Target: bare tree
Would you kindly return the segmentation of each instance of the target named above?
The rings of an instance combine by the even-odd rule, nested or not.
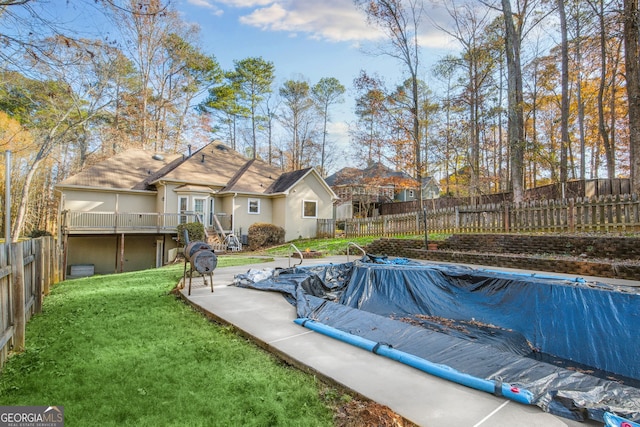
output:
[[[70,141],[73,136],[92,120],[110,104],[111,100],[101,96],[104,89],[103,82],[95,79],[102,77],[94,72],[94,61],[95,55],[84,52],[83,46],[70,45],[68,40],[51,40],[51,51],[58,51],[61,57],[67,54],[78,62],[72,73],[69,69],[51,68],[43,63],[37,65],[43,76],[52,76],[47,80],[24,80],[25,85],[24,96],[28,99],[32,109],[25,124],[34,137],[35,145],[33,154],[25,174],[12,235],[14,241],[18,239],[24,226],[33,178],[41,165],[55,148]]]
[[[279,94],[283,100],[282,105],[282,113],[279,117],[281,122],[288,130],[291,134],[291,143],[289,152],[290,160],[290,170],[297,170],[307,165],[306,158],[307,154],[305,149],[311,144],[312,140],[313,127],[309,115],[313,105],[310,95],[310,87],[307,81],[301,80],[287,80],[279,90]]]
[[[569,58],[568,37],[567,24],[564,0],[557,0],[557,6],[560,22],[561,44],[561,136],[560,179],[561,183],[566,183],[568,178],[567,155],[569,144]]]
[[[607,51],[607,35],[605,11],[605,4],[604,0],[591,0],[587,2],[597,18],[597,25],[598,31],[597,35],[600,51],[600,71],[597,100],[598,112],[598,132],[604,147],[607,166],[607,170],[609,178],[615,178],[615,159],[613,139],[610,135],[605,118],[605,91],[607,84],[607,71],[609,67]]]
[[[491,16],[490,9],[486,8],[482,11],[478,10],[477,6],[469,4],[459,5],[452,1],[446,4],[447,11],[453,21],[453,30],[449,30],[444,27],[438,27],[454,38],[461,45],[462,50],[458,64],[465,69],[464,100],[468,107],[469,115],[469,124],[468,128],[470,145],[469,163],[471,172],[470,183],[470,194],[474,195],[479,192],[480,174],[481,128],[482,121],[481,112],[484,100],[483,94],[494,70],[497,61],[493,58],[489,25]]]
[[[411,82],[411,102],[410,113],[412,117],[412,133],[411,133],[415,159],[415,177],[420,182],[423,174],[423,166],[421,154],[420,119],[419,109],[420,103],[418,84],[419,57],[419,47],[418,38],[423,10],[423,2],[418,0],[354,0],[355,5],[366,13],[368,21],[381,29],[386,33],[391,47],[383,52],[399,61],[403,64]],[[420,185],[419,196],[421,211],[423,202],[422,191],[422,185]]]
[[[329,121],[329,107],[334,104],[343,102],[342,96],[346,90],[344,86],[340,83],[338,79],[332,77],[330,78],[323,78],[315,85],[311,89],[312,96],[317,108],[321,115],[323,122],[320,169],[322,175],[326,177],[325,162],[326,156],[325,151],[326,149],[327,125]]]
[[[505,41],[508,76],[508,134],[510,150],[511,184],[513,203],[522,201],[524,193],[524,154],[525,150],[523,96],[522,70],[520,57],[521,41],[521,24],[516,26],[510,0],[501,0],[505,25]]]

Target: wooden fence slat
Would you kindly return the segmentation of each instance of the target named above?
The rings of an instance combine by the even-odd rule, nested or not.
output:
[[[427,209],[427,228],[430,233],[458,233],[549,232],[589,232],[640,231],[640,201],[636,195],[628,196],[617,196],[600,196],[553,200],[523,202],[516,205],[508,203],[448,207],[440,209]],[[425,232],[421,212],[387,215],[374,218],[345,219],[345,235],[349,237],[370,236],[383,236],[387,237],[400,234],[419,234]],[[333,235],[334,231],[323,228],[323,234]]]
[[[13,334],[13,349],[16,351],[23,351],[25,344],[25,331],[26,327],[25,306],[24,272],[23,253],[23,246],[22,242],[12,244],[11,252],[12,278],[11,280],[12,304],[12,308],[14,313],[13,320],[14,333]]]
[[[55,271],[59,263],[59,259],[50,259],[58,256],[54,238],[49,235],[41,238],[22,241],[17,243],[0,245],[0,370],[6,361],[11,348],[17,352],[25,348],[25,331],[26,323],[33,314],[41,311],[42,305],[43,286],[46,266],[51,266],[50,271]],[[43,247],[51,248],[49,252],[45,254]],[[10,248],[11,257],[6,256]],[[58,280],[53,279],[52,284]]]

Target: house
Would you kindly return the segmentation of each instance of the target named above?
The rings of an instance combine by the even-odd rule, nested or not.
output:
[[[93,166],[55,186],[60,195],[60,231],[67,274],[73,274],[73,266],[92,267],[94,273],[103,274],[157,267],[169,261],[177,246],[177,224],[198,221],[204,222],[208,235],[220,248],[231,242],[230,235],[245,240],[250,226],[255,223],[271,223],[284,228],[286,241],[298,238],[316,237],[317,219],[332,219],[335,194],[313,167],[286,173],[257,159],[250,160],[223,144],[216,141],[189,155],[152,153],[142,150],[128,150]]]
[[[335,219],[343,219],[355,217],[367,217],[376,216],[381,204],[396,201],[407,201],[416,200],[419,196],[419,186],[418,181],[402,171],[395,171],[376,161],[364,169],[346,167],[325,179],[340,199],[336,204]],[[438,195],[439,191],[437,184],[433,178],[429,177],[423,179],[423,199],[430,198]]]

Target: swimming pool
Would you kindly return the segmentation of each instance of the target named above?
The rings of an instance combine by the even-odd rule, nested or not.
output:
[[[298,322],[309,326],[320,324],[337,337],[353,337],[371,351],[421,364],[452,372],[452,380],[470,381],[470,387],[479,380],[477,388],[503,395],[517,389],[514,400],[534,404],[549,412],[577,420],[603,420],[605,412],[612,412],[632,420],[640,420],[640,327],[640,293],[638,288],[613,286],[576,279],[475,269],[459,266],[366,257],[353,263],[292,268],[274,271],[270,276],[254,280],[248,275],[237,280],[239,285],[282,292],[297,308]]]

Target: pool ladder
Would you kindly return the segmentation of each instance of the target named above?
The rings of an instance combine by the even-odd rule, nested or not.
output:
[[[291,268],[291,260],[293,256],[294,252],[297,253],[300,258],[300,262],[294,265],[295,266],[301,265],[303,261],[303,255],[301,251],[294,245],[296,244],[291,243],[289,248],[290,250],[288,257],[289,263],[289,268]],[[349,242],[347,245],[347,262],[349,262],[350,253],[350,249],[352,246],[360,250],[363,256],[366,256],[366,251],[360,246],[354,242]]]
[[[347,245],[347,262],[349,262],[349,258],[350,252],[349,250],[351,246],[352,246],[358,249],[362,252],[363,256],[366,256],[366,252],[362,247],[357,244],[353,242],[349,242]]]
[[[289,250],[290,248],[290,250],[288,259],[289,261],[289,268],[291,268],[291,260],[293,256],[294,252],[292,252],[294,251],[298,254],[300,258],[300,262],[297,264],[293,266],[296,266],[301,265],[303,261],[303,255],[301,251],[292,243],[291,242]],[[291,249],[293,249],[293,251],[292,251]]]

